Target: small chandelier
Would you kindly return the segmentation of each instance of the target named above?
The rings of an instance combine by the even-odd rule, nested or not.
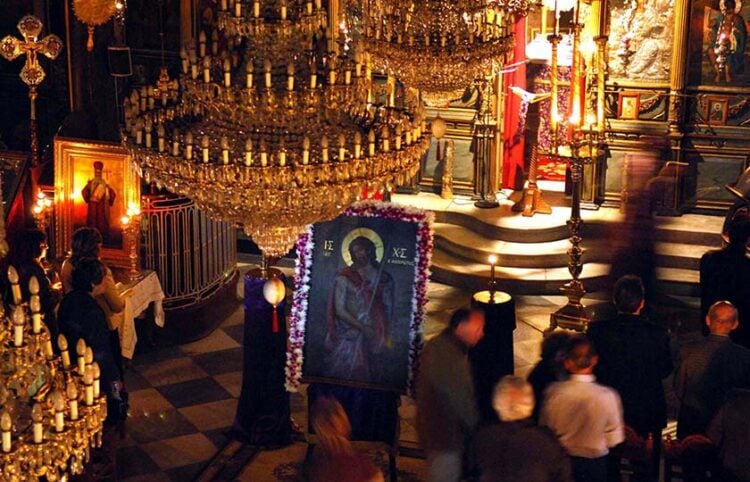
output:
[[[0,304],[0,397],[0,479],[11,481],[35,481],[43,477],[50,481],[66,480],[68,475],[81,473],[90,456],[90,449],[101,445],[103,424],[107,413],[106,398],[100,388],[100,368],[93,359],[93,353],[83,340],[78,340],[76,347],[78,362],[76,366],[71,365],[68,342],[62,334],[58,337],[59,356],[54,354],[50,334],[43,322],[39,294],[39,282],[32,277],[29,283],[30,300],[22,300],[18,274],[12,266],[7,270],[14,301],[8,317]]]
[[[308,224],[335,217],[357,198],[364,187],[401,184],[416,174],[421,157],[428,148],[423,111],[413,95],[376,104],[378,89],[368,68],[347,50],[325,41],[326,13],[319,1],[268,1],[236,2],[222,1],[216,29],[210,36],[202,32],[197,45],[182,50],[180,80],[170,80],[164,71],[157,85],[134,91],[124,105],[125,125],[123,140],[146,179],[191,199],[211,216],[243,226],[267,257],[280,257],[287,253]]]
[[[356,33],[355,37],[372,62],[373,68],[384,71],[402,81],[406,86],[419,90],[425,103],[440,106],[461,97],[466,88],[472,85],[475,80],[493,75],[504,65],[506,56],[512,49],[515,41],[512,30],[514,20],[527,14],[530,7],[529,0],[461,0],[441,1],[419,0],[405,2],[398,0],[365,0],[349,3],[346,11],[347,21]]]

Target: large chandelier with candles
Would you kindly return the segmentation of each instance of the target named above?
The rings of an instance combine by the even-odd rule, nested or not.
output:
[[[384,71],[400,80],[409,87],[419,90],[425,103],[439,106],[461,97],[466,88],[471,86],[475,80],[490,76],[503,66],[507,55],[514,45],[513,26],[516,19],[527,14],[531,5],[530,0],[356,0],[350,0],[346,10],[347,22],[375,69]]]
[[[13,300],[8,317],[0,302],[0,408],[0,479],[10,481],[35,481],[41,478],[51,481],[65,480],[68,475],[81,473],[90,456],[91,449],[101,445],[103,426],[107,411],[106,397],[100,387],[100,369],[94,359],[92,350],[81,339],[76,342],[77,364],[72,366],[68,342],[62,334],[58,339],[59,355],[55,354],[49,332],[44,324],[39,295],[39,284],[34,277],[29,282],[30,299],[23,301],[17,271],[11,266],[8,271]]]
[[[416,174],[420,158],[428,148],[423,113],[415,98],[386,96],[383,103],[370,69],[326,34],[327,14],[320,1],[289,0],[221,1],[216,32],[200,34],[197,47],[183,50],[180,80],[170,80],[164,69],[157,85],[134,91],[124,105],[126,125],[122,137],[146,180],[193,199],[202,209],[217,218],[241,225],[269,258],[286,254],[309,224],[337,216],[358,197],[364,187],[401,184]]]

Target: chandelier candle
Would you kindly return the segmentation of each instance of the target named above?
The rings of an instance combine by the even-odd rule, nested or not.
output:
[[[9,266],[8,271],[8,279],[11,285],[13,300],[13,305],[20,305],[22,301],[21,289],[20,289],[18,273],[14,266]]]
[[[19,305],[17,305],[14,310],[12,319],[14,340],[13,345],[16,347],[21,347],[23,344],[24,318],[23,307]]]
[[[67,340],[63,334],[59,334],[57,340],[58,344],[58,348],[60,349],[63,367],[66,370],[68,370],[71,364],[70,356],[68,349],[68,344]]]
[[[12,421],[10,415],[4,410],[0,416],[0,429],[2,436],[2,450],[4,453],[8,453],[12,450],[11,439],[11,435]]]
[[[66,389],[66,393],[68,397],[69,403],[70,413],[70,417],[71,421],[77,421],[79,417],[78,402],[78,393],[75,382],[68,382]]]
[[[37,444],[41,444],[43,441],[43,427],[42,423],[43,419],[43,415],[41,405],[36,402],[33,406],[31,413],[33,437],[33,443]]]

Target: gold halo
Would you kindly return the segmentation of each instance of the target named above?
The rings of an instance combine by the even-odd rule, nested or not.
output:
[[[353,240],[359,237],[364,237],[372,241],[375,246],[376,258],[378,262],[382,261],[384,254],[384,246],[381,238],[375,231],[369,228],[361,227],[354,229],[347,234],[342,242],[341,253],[343,259],[349,267],[353,264],[349,250],[350,245]]]

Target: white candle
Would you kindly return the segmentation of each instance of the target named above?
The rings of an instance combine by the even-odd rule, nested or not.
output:
[[[174,156],[178,156],[179,154],[179,140],[180,134],[178,129],[174,129],[173,133],[172,150],[172,155]]]
[[[254,18],[259,18],[260,14],[260,4],[258,0],[254,0],[253,7],[253,14]]]
[[[226,136],[222,136],[220,141],[221,145],[222,155],[222,161],[225,166],[229,163],[229,144],[228,139]]]
[[[66,391],[69,403],[70,411],[70,420],[74,421],[78,420],[78,392],[75,383],[71,381],[67,385]]]
[[[395,132],[395,149],[397,150],[401,150],[402,144],[402,130],[400,126],[400,125],[396,127]]]
[[[93,396],[98,399],[100,395],[100,383],[101,371],[98,363],[94,362],[92,365],[93,383]]]
[[[279,164],[280,167],[284,167],[286,164],[286,152],[282,147],[282,150],[280,150],[278,158]]]
[[[193,141],[193,136],[191,132],[187,132],[185,136],[185,153],[187,161],[192,159],[193,145],[194,139]]]
[[[338,160],[341,162],[345,160],[345,136],[342,132],[342,134],[339,134],[338,141]]]
[[[230,87],[231,83],[231,61],[229,58],[225,58],[224,61],[223,65],[224,71],[224,83],[225,87]]]
[[[245,144],[245,166],[252,166],[253,160],[252,151],[253,149],[253,145],[252,138],[248,137]]]
[[[361,134],[357,131],[356,133],[355,131],[354,142],[354,157],[355,159],[359,159],[361,155],[361,140],[362,142]]]
[[[294,65],[293,63],[289,63],[287,69],[287,76],[288,74],[287,83],[287,91],[293,91],[294,87],[294,76],[295,70]]]
[[[236,17],[241,17],[242,13],[242,6],[241,1],[237,1],[235,4],[235,12],[234,12]]]
[[[23,342],[24,318],[24,314],[23,309],[20,305],[15,308],[12,316],[14,339],[14,346],[18,347],[22,346]]]
[[[262,167],[266,167],[268,163],[268,157],[267,152],[266,152],[264,147],[262,147],[261,150],[260,158],[260,162]]]
[[[311,0],[308,0],[306,4],[306,12],[309,16],[310,15],[313,13],[313,5]]]
[[[287,19],[287,6],[285,2],[284,2],[281,4],[280,11],[282,21]]]
[[[337,74],[335,70],[333,69],[332,68],[329,72],[329,84],[331,85],[335,85],[336,83],[336,76]]]
[[[0,429],[2,432],[2,450],[4,453],[8,453],[12,450],[11,441],[11,437],[12,421],[10,415],[4,411],[0,417]]]
[[[328,152],[329,144],[328,137],[324,135],[321,139],[321,143],[320,141],[322,154],[322,159],[321,159],[323,163],[328,162],[329,158],[329,150]]]
[[[384,127],[382,131],[382,135],[383,149],[384,152],[389,152],[390,148],[389,131],[387,127]]]
[[[206,35],[204,31],[201,31],[199,35],[199,53],[200,57],[204,57],[206,54],[206,42],[207,40]]]
[[[83,377],[85,388],[85,402],[86,406],[92,406],[94,401],[93,382],[93,374],[91,369],[89,368],[85,373]]]
[[[43,427],[42,422],[43,418],[41,406],[37,403],[35,403],[32,409],[31,416],[33,423],[33,441],[35,444],[39,444],[43,442]]]
[[[211,79],[210,73],[211,59],[210,57],[204,57],[203,64],[203,79],[205,83],[210,83]]]
[[[252,60],[253,59],[248,59],[246,65],[246,88],[250,90],[253,86],[253,76],[254,64]]]
[[[306,134],[303,139],[302,147],[303,149],[302,164],[304,165],[308,165],[309,161],[309,157],[310,141],[309,137]]]
[[[57,340],[59,349],[60,349],[64,369],[69,369],[71,363],[69,354],[68,349],[68,344],[67,340],[63,334],[59,334]]]
[[[227,0],[221,0],[221,9],[222,11],[226,11],[227,9]]]
[[[209,139],[207,135],[203,135],[201,140],[202,156],[203,162],[206,163],[209,161]]]
[[[32,332],[35,334],[39,334],[41,330],[41,325],[42,319],[40,299],[38,294],[32,294],[30,298],[30,306],[32,322]]]
[[[83,339],[79,339],[76,345],[77,361],[77,365],[80,376],[85,373],[85,357],[84,359],[86,348],[85,342]]]
[[[266,59],[264,62],[265,81],[265,85],[266,89],[270,89],[271,87],[271,70],[272,66],[270,60]]]
[[[62,396],[59,392],[55,392],[53,397],[54,401],[55,419],[55,428],[56,432],[61,433],[64,429],[64,400]]]
[[[15,305],[19,305],[22,301],[22,297],[19,282],[19,277],[17,271],[14,266],[9,266],[7,274],[8,274],[8,279],[11,284],[13,300]]]
[[[160,152],[164,152],[165,148],[165,129],[163,125],[164,124],[159,124],[157,128],[158,142],[158,151]]]
[[[350,85],[351,83],[351,72],[348,68],[346,71],[345,69],[345,83],[346,85]]]
[[[368,157],[373,157],[375,154],[375,134],[373,130],[371,130],[368,134]]]

